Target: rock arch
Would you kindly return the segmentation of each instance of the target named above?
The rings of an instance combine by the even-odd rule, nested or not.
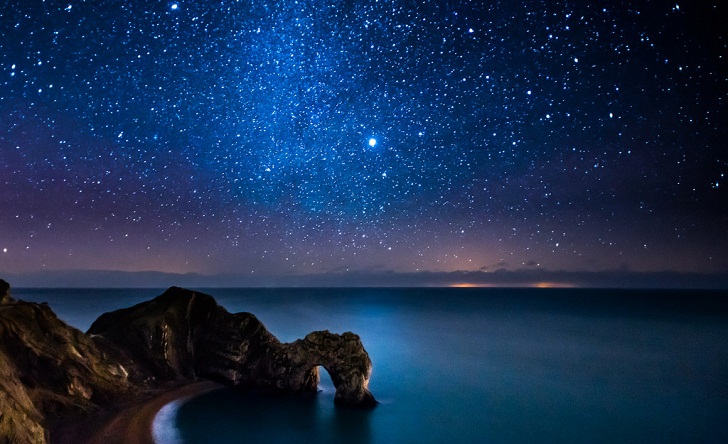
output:
[[[347,332],[340,335],[325,331],[317,331],[309,334],[303,339],[294,342],[288,345],[294,352],[301,355],[299,359],[293,359],[302,363],[303,368],[311,368],[318,373],[317,366],[323,367],[329,374],[336,390],[334,401],[337,406],[371,407],[378,404],[368,389],[369,380],[372,372],[372,363],[357,334]]]
[[[367,386],[372,372],[372,363],[358,335],[348,332],[339,335],[326,331],[317,331],[291,343],[282,343],[270,333],[256,317],[249,313],[230,313],[218,305],[211,296],[173,286],[163,294],[151,301],[103,315],[91,326],[90,333],[101,336],[129,351],[141,363],[149,367],[152,374],[161,379],[194,378],[211,379],[233,387],[275,392],[316,393],[319,379],[318,366],[324,367],[331,377],[336,389],[335,404],[339,406],[374,407],[377,403]]]

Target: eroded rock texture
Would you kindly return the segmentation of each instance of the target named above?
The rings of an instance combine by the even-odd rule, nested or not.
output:
[[[135,395],[141,386],[144,377],[123,352],[107,344],[101,344],[58,319],[47,305],[21,302],[0,305],[0,442],[27,443],[41,443],[46,441],[48,424],[64,416],[77,416],[90,414],[101,405]]]
[[[329,372],[336,388],[336,405],[369,407],[377,404],[367,387],[372,367],[371,361],[358,336],[352,333],[334,334],[327,331],[311,333],[303,339],[285,345],[274,337],[255,316],[249,313],[232,314],[218,305],[211,296],[175,287],[153,300],[131,307],[102,315],[89,329],[89,334],[101,336],[129,351],[158,378],[166,379],[185,378],[203,378],[215,380],[231,386],[267,391],[304,393],[316,391],[319,378],[317,365],[321,365]]]
[[[308,334],[304,339],[288,344],[289,354],[295,362],[302,362],[301,366],[320,365],[324,367],[330,375],[336,389],[335,403],[339,405],[367,407],[376,405],[376,401],[368,389],[368,383],[371,376],[372,364],[370,359],[364,348],[358,335],[348,332],[341,335],[331,333],[327,331],[319,331]]]
[[[376,402],[367,387],[373,366],[358,336],[352,333],[334,334],[327,331],[315,332],[290,344],[282,344],[250,313],[231,314],[217,304],[211,296],[174,287],[149,302],[102,315],[85,334],[59,320],[47,305],[12,300],[7,283],[0,281],[0,443],[43,443],[49,440],[48,430],[53,424],[94,414],[99,408],[144,397],[164,387],[200,379],[211,379],[237,388],[276,392],[310,393],[316,391],[319,378],[318,365],[325,367],[336,386],[336,405],[372,407]]]

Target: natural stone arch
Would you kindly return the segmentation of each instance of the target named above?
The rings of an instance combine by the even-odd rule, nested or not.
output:
[[[334,401],[336,405],[345,406],[372,407],[377,403],[369,390],[368,386],[372,371],[372,363],[357,334],[347,332],[340,335],[324,331],[317,331],[309,334],[303,339],[289,344],[292,354],[297,356],[292,360],[300,362],[304,373],[308,367],[318,374],[318,366],[323,367],[329,374],[336,390]]]
[[[372,371],[372,363],[357,334],[347,332],[340,335],[325,331],[317,331],[291,343],[282,343],[270,333],[256,317],[249,313],[230,313],[218,305],[211,296],[173,286],[162,295],[151,301],[103,315],[91,326],[89,333],[102,336],[127,350],[155,376],[162,379],[199,378],[211,379],[238,388],[277,392],[316,393],[319,380],[318,365],[324,367],[329,374],[336,389],[335,404],[341,406],[374,407],[377,403],[367,387]]]

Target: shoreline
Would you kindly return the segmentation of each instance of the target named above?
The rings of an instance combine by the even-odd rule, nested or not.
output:
[[[152,427],[155,417],[164,406],[174,401],[188,399],[224,387],[220,384],[212,381],[199,381],[184,385],[162,392],[139,404],[129,405],[117,411],[107,411],[78,424],[71,424],[59,427],[56,431],[56,436],[51,436],[50,442],[56,444],[84,443],[93,444],[154,444]]]

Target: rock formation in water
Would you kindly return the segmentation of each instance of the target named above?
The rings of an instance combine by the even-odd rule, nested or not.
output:
[[[48,428],[60,421],[91,415],[103,407],[143,397],[160,388],[201,379],[211,379],[233,387],[273,392],[311,393],[317,390],[319,364],[329,372],[336,388],[335,404],[344,406],[373,407],[376,402],[367,387],[372,364],[357,335],[352,333],[334,334],[325,331],[312,333],[290,344],[281,343],[250,313],[231,314],[217,304],[211,296],[174,287],[155,299],[129,308],[101,315],[86,334],[60,321],[47,305],[11,300],[8,283],[0,281],[0,442],[39,443],[48,441]]]
[[[287,344],[279,342],[252,313],[232,314],[217,304],[210,295],[173,287],[154,300],[102,315],[91,325],[88,334],[101,336],[128,351],[152,374],[161,379],[196,378],[210,379],[235,387],[265,391],[303,393],[316,391],[319,379],[318,366],[324,367],[330,375],[336,388],[335,402],[339,405],[368,407],[377,404],[367,387],[372,367],[371,361],[358,336],[349,332],[339,335],[325,331],[311,333],[303,339]]]

